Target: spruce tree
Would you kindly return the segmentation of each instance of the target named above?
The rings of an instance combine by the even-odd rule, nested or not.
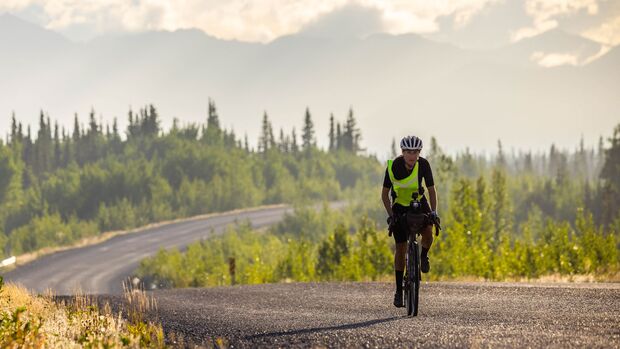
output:
[[[507,184],[505,172],[500,168],[496,168],[492,171],[491,188],[492,200],[490,204],[490,210],[493,219],[494,229],[493,235],[496,246],[499,242],[499,237],[502,232],[509,232],[512,224],[511,213],[511,207],[507,190]]]
[[[505,168],[506,166],[506,158],[504,153],[502,144],[501,140],[498,139],[497,143],[498,151],[497,150],[496,166],[497,166],[501,168]]]
[[[99,134],[100,130],[95,118],[95,113],[94,109],[91,109],[91,111],[89,115],[89,128],[87,132],[87,136],[93,137]]]
[[[55,168],[59,168],[62,164],[62,159],[61,144],[59,132],[59,126],[57,122],[55,122],[54,129],[54,158],[52,167]]]
[[[310,108],[306,108],[304,119],[304,123],[302,135],[302,144],[303,150],[307,151],[316,145],[315,141],[315,135],[314,126],[309,109]]]
[[[35,156],[33,166],[34,173],[36,176],[40,176],[49,169],[49,155],[51,143],[51,137],[47,137],[50,133],[47,129],[51,127],[46,123],[45,118],[43,111],[41,111],[40,114],[39,128],[36,140],[34,144],[34,150]]]
[[[281,152],[288,152],[288,146],[286,143],[285,134],[284,136],[284,131],[281,127],[280,129],[279,136],[279,140],[278,147]]]
[[[221,144],[222,139],[222,130],[220,126],[219,118],[214,101],[209,98],[208,107],[208,115],[206,132],[204,135],[205,142],[210,145],[216,145]]]
[[[360,132],[356,125],[357,123],[354,117],[353,109],[350,108],[344,128],[343,141],[343,147],[348,151],[352,152],[356,152],[360,150],[359,144],[361,136]]]
[[[113,137],[116,141],[117,138],[120,142],[120,136],[118,128],[117,119],[115,118],[114,117],[112,129]]]
[[[12,115],[11,124],[11,142],[14,143],[17,141],[18,129],[17,121],[16,120],[15,114],[13,111]]]
[[[272,126],[269,120],[266,110],[263,115],[262,125],[261,128],[261,132],[259,136],[259,145],[258,143],[259,152],[265,152],[269,150],[272,146],[274,142],[273,139],[273,133]]]
[[[336,126],[336,149],[340,150],[341,149],[343,148],[342,132],[340,123],[337,123]]]
[[[63,150],[62,167],[67,167],[70,162],[72,161],[71,154],[71,140],[63,127],[62,133],[63,143]]]
[[[610,224],[615,220],[620,219],[620,123],[614,129],[612,137],[609,139],[610,147],[605,150],[605,161],[599,177],[603,182],[604,188],[602,193],[603,209],[602,223],[606,225]]]
[[[297,141],[297,137],[295,128],[292,129],[291,140],[292,138],[291,145],[291,150],[293,153],[297,153],[299,150],[298,144]]]
[[[80,127],[77,114],[76,115],[75,113],[74,118],[73,138],[74,143],[77,143],[80,139],[81,134]]]
[[[334,118],[333,114],[331,114],[330,117],[329,139],[329,148],[328,148],[330,152],[334,151],[336,148],[336,135],[335,131]]]
[[[21,122],[18,123],[18,128],[17,137],[20,142],[24,139],[23,128],[23,126]]]
[[[148,113],[145,112],[146,118],[144,125],[144,133],[149,136],[158,136],[160,129],[160,125],[159,116],[155,106],[151,104],[148,107]],[[146,107],[144,111],[146,112]]]

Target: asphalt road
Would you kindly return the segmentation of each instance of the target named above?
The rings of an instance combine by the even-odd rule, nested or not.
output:
[[[225,227],[238,221],[249,220],[255,228],[270,225],[281,220],[286,212],[292,212],[292,208],[277,207],[241,212],[229,213],[202,219],[173,223],[138,232],[117,236],[99,244],[64,251],[45,256],[2,275],[6,281],[20,283],[39,294],[50,288],[56,295],[72,295],[78,289],[87,294],[113,294],[122,292],[122,283],[137,267],[140,260],[155,253],[161,248],[184,247],[191,243],[222,232]],[[334,206],[343,206],[340,202]]]
[[[391,304],[393,296],[392,283],[321,283],[317,284],[276,284],[199,289],[159,290],[152,293],[158,304],[157,312],[152,315],[163,324],[165,332],[177,334],[176,338],[184,338],[184,344],[201,344],[208,348],[219,342],[235,348],[256,347],[350,347],[383,348],[387,347],[456,348],[550,347],[555,348],[620,348],[620,284],[545,284],[469,283],[426,283],[422,285],[419,317],[405,317],[405,308],[396,308]]]

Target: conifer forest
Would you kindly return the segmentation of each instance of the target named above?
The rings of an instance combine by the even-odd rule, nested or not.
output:
[[[342,117],[329,116],[329,130],[316,130],[310,108],[299,114],[300,130],[274,127],[267,112],[255,119],[262,129],[258,140],[250,140],[222,127],[215,103],[210,101],[204,124],[174,122],[169,129],[162,129],[160,115],[153,104],[127,114],[127,129],[120,130],[115,119],[111,125],[98,122],[92,110],[85,125],[76,115],[72,130],[63,129],[42,111],[38,127],[22,124],[14,114],[9,135],[0,144],[0,258],[73,244],[109,231],[126,230],[155,222],[263,205],[284,203],[294,205],[294,213],[270,228],[257,231],[246,221],[227,228],[224,233],[193,244],[183,251],[163,250],[142,262],[136,273],[150,287],[183,287],[291,281],[378,280],[391,276],[393,239],[387,235],[386,216],[380,197],[386,163],[363,148],[363,136],[352,109]],[[583,274],[598,280],[617,280],[620,267],[620,124],[602,136],[596,147],[586,147],[581,139],[570,149],[560,149],[550,143],[547,151],[505,151],[500,140],[494,155],[474,154],[466,148],[453,155],[444,152],[436,138],[426,140],[421,156],[431,162],[443,228],[430,251],[432,279],[472,278],[494,280],[535,279],[550,275],[571,277]],[[327,202],[346,201],[343,210],[330,209]],[[317,147],[317,135],[329,138],[329,146]],[[236,261],[236,275],[228,273],[231,257]],[[395,157],[397,140],[386,139]]]

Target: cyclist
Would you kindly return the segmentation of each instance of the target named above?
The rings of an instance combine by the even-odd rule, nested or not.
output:
[[[431,167],[428,161],[420,156],[422,148],[422,140],[415,136],[405,136],[399,144],[403,154],[392,160],[388,160],[382,191],[382,200],[388,215],[389,229],[395,240],[395,250],[394,263],[396,287],[396,291],[393,304],[397,307],[403,307],[403,295],[402,284],[405,266],[405,258],[407,247],[408,227],[405,214],[409,212],[416,213],[429,213],[434,220],[439,221],[436,210],[437,206],[437,196],[434,184]],[[421,268],[422,273],[429,273],[430,267],[428,253],[433,241],[432,230],[432,225],[429,224],[422,229]],[[418,208],[412,207],[411,203],[414,197],[420,198]],[[422,179],[428,191],[430,206],[424,194],[424,190],[422,186]]]

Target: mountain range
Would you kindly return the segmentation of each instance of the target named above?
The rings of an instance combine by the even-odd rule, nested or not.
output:
[[[279,38],[267,44],[220,40],[196,29],[103,36],[85,43],[72,42],[61,35],[5,13],[0,18],[0,131],[8,132],[11,114],[36,128],[40,109],[69,128],[76,112],[84,122],[92,107],[105,122],[117,117],[121,125],[125,124],[127,111],[152,102],[158,107],[167,126],[175,116],[183,122],[203,122],[206,118],[207,99],[214,98],[223,124],[256,139],[263,112],[267,111],[276,129],[300,128],[305,108],[309,107],[314,117],[320,144],[325,144],[330,113],[343,122],[349,107],[354,108],[365,146],[375,153],[384,154],[393,138],[412,132],[426,138],[434,134],[448,149],[491,149],[499,138],[507,145],[519,148],[540,148],[553,142],[562,146],[576,146],[581,135],[592,141],[608,133],[620,120],[620,46],[605,50],[596,42],[557,30],[495,49],[468,50],[413,34],[327,37],[304,32]]]

